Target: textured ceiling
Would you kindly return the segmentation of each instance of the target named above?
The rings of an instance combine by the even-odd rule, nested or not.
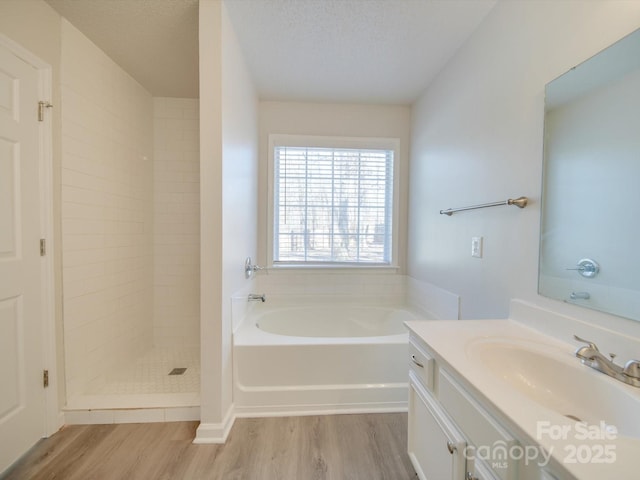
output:
[[[238,36],[255,83],[262,99],[364,102],[411,104],[479,24],[497,1],[479,0],[226,0],[227,9]]]
[[[198,84],[198,0],[44,0],[49,4],[104,51],[154,96],[195,98],[199,97]]]
[[[469,36],[495,4],[497,0],[224,0],[261,99],[278,100],[390,103],[410,104],[414,101],[443,66]],[[96,44],[155,96],[198,97],[198,0],[45,0]]]

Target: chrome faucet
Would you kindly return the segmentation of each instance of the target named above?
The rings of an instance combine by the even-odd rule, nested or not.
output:
[[[623,367],[614,363],[615,354],[610,354],[610,359],[602,354],[594,343],[574,335],[574,339],[587,345],[578,348],[574,355],[579,358],[583,364],[625,383],[636,387],[640,387],[640,360],[629,360]]]
[[[260,294],[262,295],[250,293],[248,296],[248,301],[255,301],[259,300],[264,303],[266,300],[266,295],[264,294]]]

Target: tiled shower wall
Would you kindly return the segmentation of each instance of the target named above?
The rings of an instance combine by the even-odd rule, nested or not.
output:
[[[153,101],[151,95],[67,21],[62,20],[62,176],[63,292],[65,357],[68,398],[84,393],[101,381],[105,373],[118,364],[128,361],[152,346],[153,206]]]
[[[199,266],[200,229],[199,166],[199,111],[197,99],[170,98],[154,98],[154,305],[154,342],[156,346],[199,346],[200,271]]]

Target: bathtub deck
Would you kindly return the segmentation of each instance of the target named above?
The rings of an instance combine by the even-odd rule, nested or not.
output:
[[[182,422],[158,424],[138,424],[71,426],[38,444],[9,472],[5,480],[57,478],[68,480],[95,478],[104,480],[164,478],[198,480],[246,480],[355,479],[370,480],[383,479],[404,480],[415,479],[415,474],[406,451],[407,414],[366,414],[362,415],[344,415],[237,419],[225,445],[192,445],[197,422]]]

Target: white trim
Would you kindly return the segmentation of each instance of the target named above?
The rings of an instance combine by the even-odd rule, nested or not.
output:
[[[32,53],[21,45],[0,32],[0,44],[10,50],[15,55],[38,70],[47,70],[51,71],[51,66],[46,62],[40,59],[39,57]],[[49,91],[51,87],[49,84]],[[44,91],[39,93],[45,93]]]
[[[267,174],[267,226],[266,251],[268,268],[287,268],[291,267],[312,269],[316,268],[337,269],[399,268],[398,262],[399,228],[400,219],[399,208],[400,199],[399,194],[400,184],[400,139],[388,137],[351,137],[275,134],[270,134],[269,138]],[[393,150],[394,154],[393,169],[392,241],[391,264],[350,264],[346,266],[342,264],[323,263],[315,265],[310,263],[305,263],[300,265],[282,263],[274,265],[273,256],[274,214],[274,149],[276,145],[311,147],[370,149],[380,149]]]
[[[332,264],[278,264],[265,268],[267,274],[288,272],[290,273],[293,271],[297,273],[314,274],[341,273],[362,273],[365,271],[369,273],[384,274],[398,274],[399,266],[393,266],[370,264],[365,264],[361,265],[353,264],[344,264],[334,263]]]
[[[408,411],[408,401],[400,402],[388,402],[353,404],[317,405],[254,406],[236,407],[236,418],[278,417],[293,416],[326,415],[349,414],[382,413],[404,413]]]
[[[65,415],[66,425],[86,425],[109,424],[136,423],[156,423],[186,421],[200,421],[200,407],[196,406],[188,406],[190,407],[136,408],[82,409],[66,410]]]
[[[196,431],[196,436],[193,441],[194,444],[224,444],[234,423],[236,418],[234,406],[232,405],[227,412],[226,416],[221,423],[200,423]]]
[[[43,122],[39,122],[39,131],[40,219],[40,230],[41,238],[47,238],[47,255],[41,258],[41,290],[42,340],[44,368],[49,370],[49,386],[45,391],[45,424],[43,428],[43,434],[48,436],[54,433],[62,426],[64,419],[58,404],[58,378],[57,373],[55,312],[54,240],[53,217],[53,164],[52,141],[52,125],[50,113],[45,115]],[[0,33],[0,44],[9,50],[15,55],[38,70],[39,80],[39,93],[40,100],[50,101],[52,93],[52,69],[50,65],[11,39]]]
[[[40,122],[40,180],[41,238],[45,238],[47,251],[45,256],[41,257],[43,330],[44,338],[44,358],[49,374],[49,388],[45,390],[46,402],[46,425],[45,432],[47,436],[52,435],[62,426],[60,422],[58,399],[58,379],[56,349],[55,302],[55,276],[54,263],[55,251],[53,199],[53,163],[52,140],[52,112],[45,113],[43,122]],[[50,67],[39,68],[41,95],[42,100],[50,101],[52,93],[52,72]]]

